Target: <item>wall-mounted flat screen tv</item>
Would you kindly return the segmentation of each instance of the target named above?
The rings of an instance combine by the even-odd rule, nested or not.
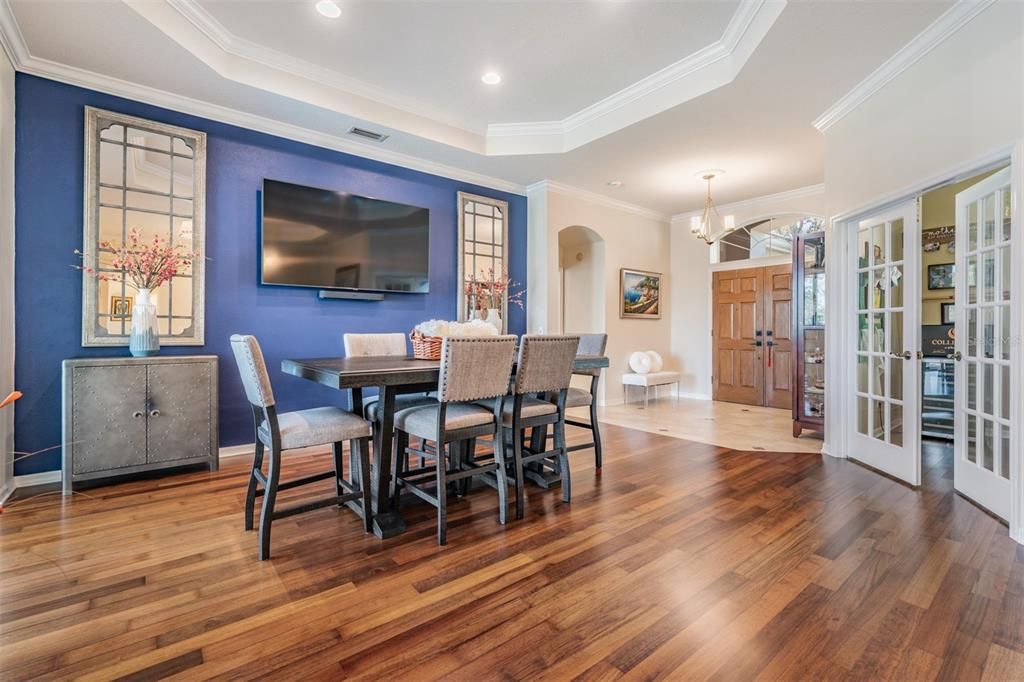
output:
[[[425,293],[429,291],[428,265],[429,259],[429,211],[425,208],[369,198],[339,191],[319,189],[274,180],[264,179],[262,193],[261,257],[261,280],[262,284],[362,291]]]

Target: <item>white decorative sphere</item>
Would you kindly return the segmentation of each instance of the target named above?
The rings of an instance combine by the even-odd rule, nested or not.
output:
[[[647,351],[647,355],[650,359],[650,372],[660,372],[664,365],[663,359],[661,355],[655,351]]]
[[[651,370],[651,357],[645,352],[639,351],[631,354],[629,360],[629,364],[632,370],[638,374],[648,374]]]

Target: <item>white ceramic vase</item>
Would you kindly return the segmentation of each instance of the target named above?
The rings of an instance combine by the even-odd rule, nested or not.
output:
[[[157,323],[157,307],[155,295],[148,289],[139,289],[132,310],[131,328],[129,342],[129,349],[133,357],[145,357],[157,355],[160,348],[160,341]]]
[[[485,321],[489,323],[497,329],[500,334],[502,332],[503,326],[502,318],[498,309],[492,308],[487,309],[487,314]]]

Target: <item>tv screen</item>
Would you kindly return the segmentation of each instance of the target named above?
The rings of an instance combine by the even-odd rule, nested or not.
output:
[[[424,208],[369,198],[343,192],[312,188],[269,179],[262,182],[261,279],[263,284],[335,289],[428,293],[429,211]]]

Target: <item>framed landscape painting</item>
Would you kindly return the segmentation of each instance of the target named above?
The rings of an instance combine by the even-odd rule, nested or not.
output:
[[[620,318],[650,319],[661,319],[660,296],[662,274],[658,273],[622,268],[620,272]]]

